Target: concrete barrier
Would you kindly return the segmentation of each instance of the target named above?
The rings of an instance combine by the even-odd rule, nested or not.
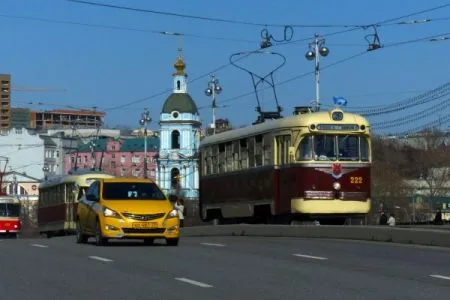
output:
[[[182,229],[182,236],[246,236],[269,237],[288,237],[311,238],[323,238],[336,239],[359,240],[411,244],[435,246],[450,247],[450,231],[446,230],[415,228],[402,228],[383,226],[300,226],[274,225],[252,225],[243,224],[239,225],[202,226],[194,227],[186,227]]]

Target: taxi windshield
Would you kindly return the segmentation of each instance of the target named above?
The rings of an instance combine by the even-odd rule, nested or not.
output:
[[[139,182],[105,182],[103,186],[103,199],[108,200],[167,200],[164,194],[155,183]]]
[[[20,213],[20,204],[4,203],[0,203],[0,217],[19,217]]]
[[[328,135],[306,135],[301,141],[296,153],[296,160],[301,161],[311,160],[322,161],[369,161],[369,147],[368,140],[365,136],[351,135]]]

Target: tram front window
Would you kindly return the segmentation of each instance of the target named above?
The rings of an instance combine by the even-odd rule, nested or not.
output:
[[[0,216],[3,217],[19,217],[20,213],[20,206],[19,204],[1,203],[0,206]]]
[[[353,135],[308,135],[302,139],[296,153],[296,161],[303,161],[313,160],[320,161],[337,161],[335,160],[344,161],[369,161],[369,147],[367,138]]]

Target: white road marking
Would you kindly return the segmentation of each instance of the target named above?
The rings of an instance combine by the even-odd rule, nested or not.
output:
[[[174,278],[179,281],[180,281],[197,286],[204,288],[210,288],[214,286],[208,284],[193,280],[186,278]]]
[[[48,248],[48,246],[47,245],[37,244],[31,244],[31,246],[41,248]]]
[[[436,275],[428,275],[431,277],[441,279],[450,280],[450,276]]]
[[[113,260],[97,256],[89,256],[89,258],[96,260],[107,262],[112,262]]]
[[[209,246],[223,247],[225,246],[224,244],[214,243],[201,243],[202,245]]]
[[[314,256],[299,254],[293,254],[294,256],[306,258],[321,260],[326,260],[329,258],[323,257]]]

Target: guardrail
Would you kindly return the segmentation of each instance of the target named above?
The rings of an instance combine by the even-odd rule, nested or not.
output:
[[[182,228],[182,236],[246,236],[269,237],[288,237],[311,238],[341,239],[350,240],[358,240],[423,245],[433,246],[450,247],[450,231],[445,229],[411,228],[404,228],[384,226],[325,226],[323,225],[317,226],[257,225],[240,224],[240,225],[199,226]]]

